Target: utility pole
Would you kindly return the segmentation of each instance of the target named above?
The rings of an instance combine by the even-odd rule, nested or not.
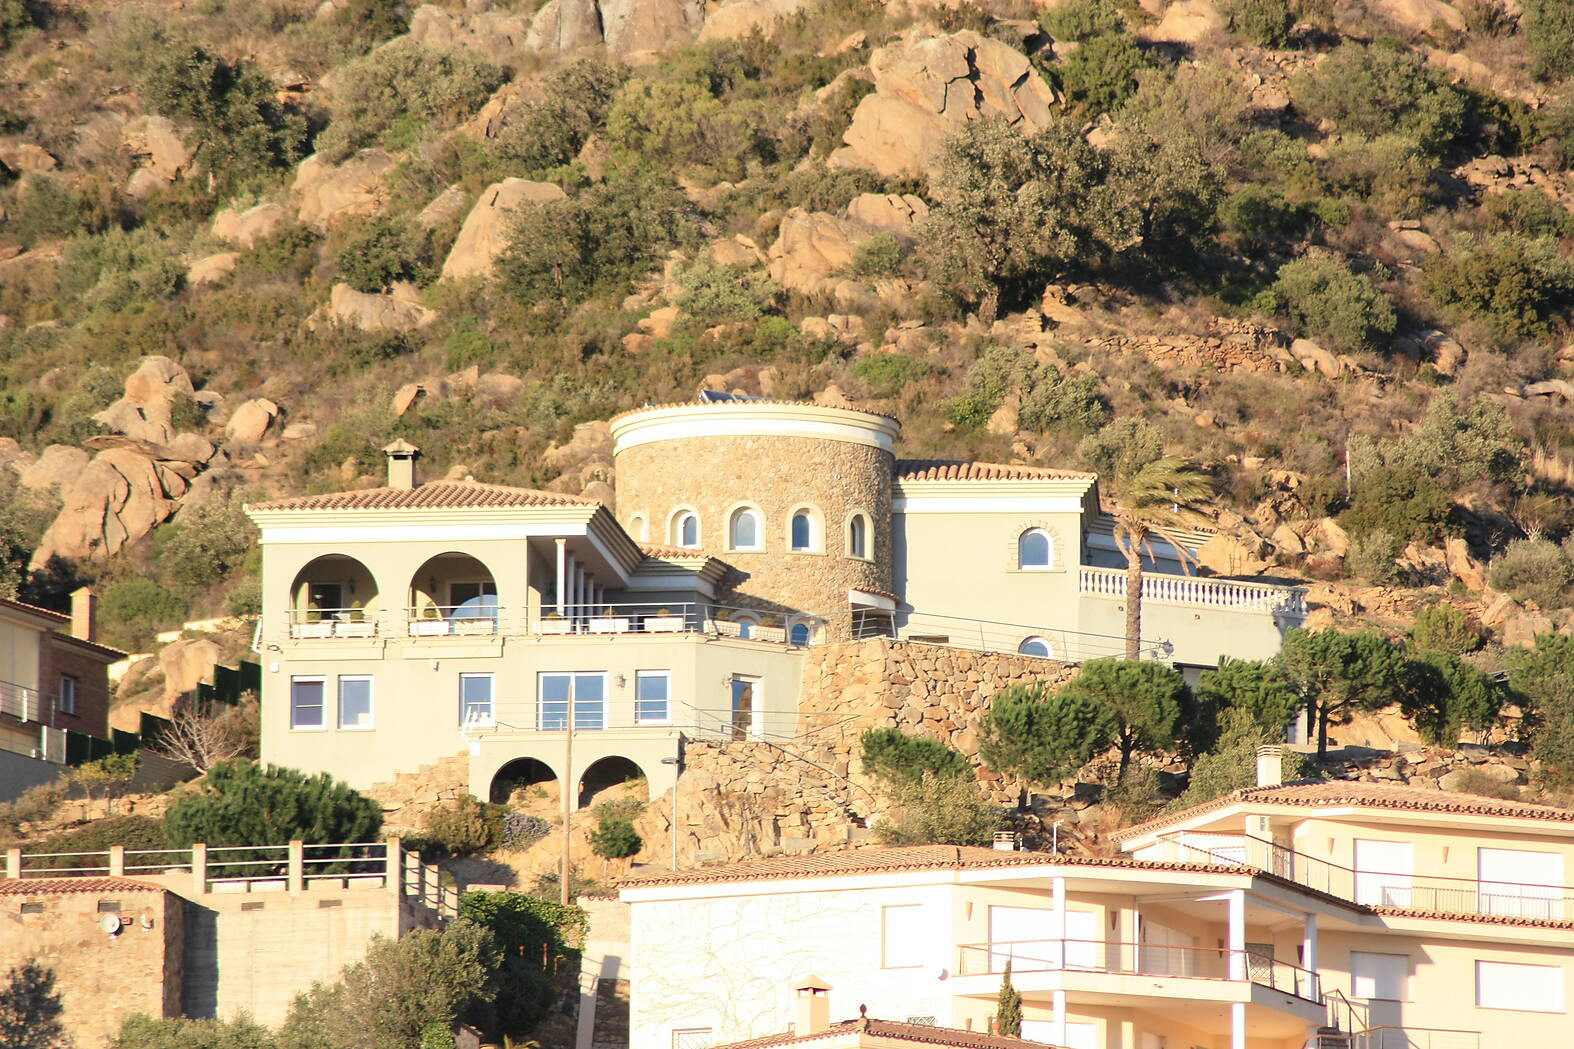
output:
[[[671,810],[669,828],[670,850],[670,867],[675,872],[678,868],[678,831],[676,819],[677,813],[677,801],[678,779],[681,775],[681,769],[676,769],[672,787]],[[667,757],[660,759],[663,765],[680,766],[680,759],[676,757]]]

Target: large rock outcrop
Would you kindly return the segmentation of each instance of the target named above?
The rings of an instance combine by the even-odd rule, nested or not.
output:
[[[259,204],[244,211],[226,209],[216,213],[210,230],[215,237],[229,242],[242,249],[249,249],[259,241],[272,235],[287,220],[287,214],[283,206],[276,203]]]
[[[406,332],[429,325],[437,316],[436,312],[419,303],[419,291],[410,285],[402,284],[385,294],[359,292],[347,284],[339,283],[334,286],[326,310],[328,317],[366,332],[389,331]]]
[[[459,48],[469,50],[497,65],[510,65],[525,47],[531,23],[531,16],[491,10],[450,12],[432,4],[423,4],[410,15],[408,37],[413,42],[429,48]]]
[[[1005,44],[965,30],[954,34],[905,40],[876,50],[869,60],[876,90],[862,100],[844,137],[845,146],[831,154],[833,166],[867,168],[889,177],[912,171],[935,175],[940,148],[945,138],[964,122],[983,116],[997,116],[1029,132],[1049,123],[1055,93],[1031,66],[1025,56]]]
[[[705,21],[705,4],[699,0],[549,0],[538,13],[531,27],[527,42],[532,49],[569,51],[601,43],[616,55],[659,50],[691,41],[699,33]]]
[[[342,218],[375,215],[387,202],[388,191],[383,181],[384,176],[396,163],[395,158],[382,150],[365,149],[335,165],[316,153],[299,164],[292,189],[301,223],[318,232],[325,232]]]
[[[123,396],[108,408],[94,416],[94,420],[108,428],[132,438],[158,444],[167,442],[176,435],[171,419],[173,406],[178,398],[193,396],[193,386],[184,368],[165,356],[150,356],[142,359],[136,371],[125,380]]]
[[[847,270],[853,262],[858,243],[872,235],[870,230],[857,221],[825,213],[793,208],[781,219],[777,239],[768,250],[770,276],[787,291],[808,294],[820,293],[834,274]]]
[[[523,204],[563,199],[566,195],[559,185],[516,178],[508,178],[487,188],[467,216],[442,268],[442,278],[459,279],[476,276],[489,276],[497,259],[507,247],[510,237],[513,212]]]
[[[725,0],[720,5],[711,9],[699,34],[700,40],[723,39],[740,39],[756,31],[767,34],[782,20],[804,8],[806,0]]]

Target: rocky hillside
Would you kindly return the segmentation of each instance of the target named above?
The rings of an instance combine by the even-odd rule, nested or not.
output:
[[[114,641],[133,646],[182,619],[254,609],[256,553],[239,505],[248,498],[376,483],[379,446],[399,435],[424,448],[427,470],[611,497],[607,416],[709,387],[879,409],[905,419],[904,454],[1095,467],[1121,448],[1165,449],[1204,463],[1220,488],[1207,571],[1310,582],[1319,621],[1366,619],[1398,635],[1421,605],[1456,603],[1510,646],[1571,625],[1574,579],[1573,304],[1574,27],[1559,0],[1002,0],[930,5],[902,0],[563,0],[409,5],[381,0],[206,0],[202,3],[0,0],[0,584],[49,605],[83,578],[99,581]]]

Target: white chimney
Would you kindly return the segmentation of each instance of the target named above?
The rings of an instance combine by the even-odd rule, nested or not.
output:
[[[397,439],[382,449],[388,459],[388,487],[396,489],[409,490],[416,487],[415,468],[415,460],[420,453],[417,447],[401,439]]]
[[[1262,745],[1257,748],[1256,769],[1256,783],[1258,787],[1269,787],[1282,785],[1283,780],[1282,763],[1283,749],[1282,745]]]
[[[821,1033],[830,1028],[828,993],[832,988],[818,977],[812,976],[799,982],[794,989],[795,999],[795,1013],[793,1035],[800,1038]]]
[[[97,596],[91,588],[84,586],[71,593],[71,636],[78,639],[93,642],[97,641],[96,614]]]

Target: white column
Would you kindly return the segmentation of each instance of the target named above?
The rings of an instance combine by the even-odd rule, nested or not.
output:
[[[1247,975],[1245,960],[1245,898],[1243,889],[1231,890],[1228,899],[1228,940],[1229,960],[1229,978],[1233,980],[1245,980]]]
[[[559,616],[564,615],[565,611],[567,584],[566,561],[566,538],[557,538],[555,542],[556,548],[556,588],[557,610]]]
[[[1233,1002],[1231,1006],[1232,1049],[1247,1049],[1246,1005],[1242,1002]]]
[[[1056,943],[1051,953],[1051,961],[1055,968],[1063,967],[1066,952],[1065,940],[1067,932],[1066,903],[1066,878],[1057,876],[1051,879],[1054,935]]]
[[[1052,994],[1052,1000],[1053,1016],[1051,1037],[1056,1045],[1065,1046],[1067,1029],[1066,1004],[1066,995],[1064,990],[1054,990]]]
[[[1304,916],[1301,966],[1310,974],[1311,985],[1304,996],[1315,1000],[1320,992],[1320,973],[1318,957],[1318,934],[1316,913],[1307,911]]]

